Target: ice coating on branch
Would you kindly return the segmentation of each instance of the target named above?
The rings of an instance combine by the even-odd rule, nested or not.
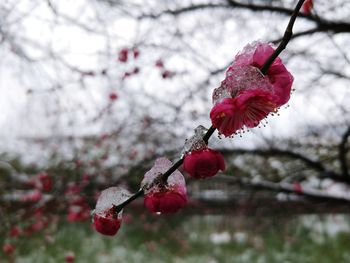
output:
[[[201,125],[197,126],[194,130],[196,135],[203,137],[206,133],[208,130],[208,129]]]
[[[266,43],[255,42],[246,46],[243,51],[236,55],[235,59],[226,72],[226,77],[221,83],[220,87],[216,88],[213,93],[213,102],[214,106],[210,113],[213,127],[217,128],[220,133],[229,137],[245,127],[250,128],[255,127],[272,112],[276,112],[280,106],[288,102],[294,77],[288,71],[282,63],[281,59],[278,56],[269,67],[264,76],[260,70],[264,64],[273,53],[274,49],[271,45]]]
[[[198,151],[203,150],[207,148],[207,144],[204,142],[203,137],[207,131],[208,129],[201,125],[198,126],[198,127],[194,129],[195,133],[191,138],[187,139],[186,140],[183,148],[181,153],[184,154],[185,154],[192,151]]]
[[[101,193],[97,201],[97,203],[95,209],[95,214],[104,214],[109,210],[115,206],[119,205],[131,196],[130,192],[123,188],[119,187],[110,187],[101,192]]]
[[[144,176],[144,178],[141,183],[141,187],[144,188],[145,194],[162,191],[164,187],[167,188],[180,187],[186,193],[185,179],[181,173],[177,170],[170,175],[167,180],[167,185],[164,185],[161,179],[161,175],[167,171],[172,165],[172,162],[166,158],[162,157],[156,160],[154,165]]]

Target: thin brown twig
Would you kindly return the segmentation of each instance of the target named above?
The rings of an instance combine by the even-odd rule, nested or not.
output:
[[[339,145],[339,159],[341,168],[342,176],[348,179],[349,177],[349,173],[347,159],[347,154],[348,150],[347,143],[348,139],[350,136],[350,125],[345,132],[342,137],[341,143]]]
[[[295,21],[302,6],[305,0],[299,0],[293,12],[286,29],[283,37],[282,40],[277,48],[273,53],[262,66],[261,71],[264,74],[266,74],[269,68],[282,51],[284,50],[291,39],[293,34],[293,28]]]

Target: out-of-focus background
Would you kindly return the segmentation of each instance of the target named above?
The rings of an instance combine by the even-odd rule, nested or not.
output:
[[[133,192],[138,190],[144,173],[150,168],[157,157],[164,156],[176,161],[186,138],[193,136],[193,129],[199,125],[210,126],[211,94],[224,77],[225,70],[238,52],[247,44],[257,40],[279,43],[296,2],[291,0],[215,0],[152,0],[1,0],[0,5],[0,148],[0,262],[262,262],[350,262],[350,173],[349,169],[350,103],[350,2],[345,0],[315,0],[311,14],[301,14],[296,23],[293,38],[281,57],[295,78],[293,94],[287,107],[281,108],[276,116],[269,116],[267,124],[231,139],[213,136],[209,146],[224,153],[227,168],[225,174],[203,181],[196,181],[186,178],[190,201],[187,207],[174,216],[151,215],[143,209],[142,200],[137,200],[125,209],[122,228],[114,238],[104,238],[92,229],[90,213],[101,190],[111,186],[122,185]]]

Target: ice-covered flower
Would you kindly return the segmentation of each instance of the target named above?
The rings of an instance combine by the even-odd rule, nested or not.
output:
[[[203,138],[207,131],[206,127],[199,126],[194,130],[195,134],[190,138],[186,140],[183,149],[184,158],[183,169],[191,176],[198,179],[201,178],[211,177],[217,174],[219,170],[224,171],[225,167],[224,159],[220,152],[208,148],[208,147]]]
[[[214,90],[213,95],[213,100],[214,106],[210,112],[210,116],[213,126],[218,129],[220,133],[226,136],[231,136],[239,130],[245,127],[251,128],[257,126],[259,122],[268,116],[271,112],[275,112],[279,107],[288,102],[290,95],[293,78],[283,64],[280,58],[277,57],[267,71],[265,75],[259,70],[274,51],[273,47],[269,44],[257,42],[245,47],[243,51],[236,56],[234,61],[229,67],[226,72],[226,76],[219,87]]]
[[[168,177],[167,182],[163,182],[161,175],[167,171],[172,165],[171,161],[165,158],[158,158],[155,162],[154,166],[146,173],[142,182],[141,186],[144,190],[144,204],[147,209],[153,213],[163,213],[168,214],[177,212],[181,208],[187,203],[187,197],[185,181],[183,175],[177,170]]]
[[[184,170],[191,176],[195,178],[200,179],[211,177],[217,174],[219,170],[224,171],[225,169],[225,164],[224,159],[221,153],[217,151],[208,148],[206,149],[197,151],[193,151],[185,155],[183,166]]]
[[[121,225],[121,218],[115,216],[111,210],[109,213],[106,213],[102,216],[98,214],[94,214],[93,221],[95,229],[100,233],[104,235],[114,236],[118,231]]]
[[[115,235],[118,231],[121,225],[122,219],[122,211],[117,214],[115,210],[115,207],[122,203],[131,196],[129,192],[123,188],[117,187],[110,187],[102,192],[97,201],[96,207],[94,212],[93,221],[94,226],[97,231],[102,234],[111,236]]]

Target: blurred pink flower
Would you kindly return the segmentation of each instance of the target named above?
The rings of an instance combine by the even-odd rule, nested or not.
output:
[[[126,48],[124,48],[120,50],[118,54],[118,60],[123,63],[127,62],[128,58],[128,54],[129,50]]]
[[[303,5],[302,8],[302,13],[306,14],[310,14],[313,7],[313,0],[306,0]]]
[[[16,237],[22,234],[22,231],[19,227],[15,226],[10,229],[12,230],[10,230],[8,235],[11,237]]]
[[[32,190],[27,193],[21,197],[21,201],[24,202],[37,202],[41,200],[42,196],[42,194],[40,190],[36,189],[34,190]]]
[[[65,262],[68,263],[73,263],[75,260],[75,256],[74,252],[70,251],[68,252],[66,252],[65,255]]]
[[[117,93],[113,92],[112,91],[109,95],[109,96],[110,101],[114,101],[117,100],[118,96]]]
[[[158,59],[155,63],[155,67],[162,68],[164,68],[164,64],[162,60],[163,59]]]
[[[9,243],[5,243],[3,246],[3,252],[8,255],[12,254],[15,250],[16,248],[15,246]]]
[[[139,49],[136,47],[134,47],[132,51],[133,51],[133,55],[136,60],[138,57],[139,57],[140,53]]]
[[[87,203],[83,203],[85,204],[77,205],[71,205],[68,209],[67,218],[68,222],[80,222],[87,221],[90,217],[90,208]]]
[[[38,178],[40,182],[40,189],[42,189],[42,190],[47,192],[51,191],[53,182],[52,183],[52,178],[46,173],[40,173],[38,176]]]

